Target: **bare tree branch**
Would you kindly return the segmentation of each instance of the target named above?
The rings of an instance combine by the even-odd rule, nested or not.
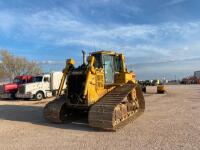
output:
[[[0,50],[0,57],[1,61],[0,66],[0,78],[6,77],[6,78],[11,80],[16,76],[26,74],[32,74],[30,75],[38,74],[42,72],[42,70],[39,65],[35,62],[31,61],[31,62],[24,58],[20,57],[16,57],[11,54],[6,50]]]

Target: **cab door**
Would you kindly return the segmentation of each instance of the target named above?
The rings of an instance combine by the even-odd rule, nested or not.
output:
[[[103,63],[105,78],[105,84],[110,84],[114,83],[114,65],[113,56],[111,55],[103,55]]]
[[[50,76],[46,76],[48,75],[44,76],[43,81],[43,89],[46,91],[50,91]]]

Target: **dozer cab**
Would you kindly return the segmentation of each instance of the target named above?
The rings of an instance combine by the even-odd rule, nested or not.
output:
[[[85,52],[83,52],[83,64],[76,68],[74,67],[75,61],[72,59],[68,59],[66,65],[65,69],[63,71],[63,77],[56,98],[52,101],[47,104],[44,109],[44,117],[51,122],[58,123],[62,123],[67,121],[75,112],[80,111],[88,113],[88,122],[89,126],[107,130],[115,130],[124,125],[127,124],[128,120],[132,120],[144,112],[145,107],[145,103],[141,88],[136,82],[135,75],[133,72],[129,72],[126,67],[124,55],[109,51],[97,51],[90,54],[87,59],[87,64],[85,58]],[[61,95],[62,88],[64,84],[67,84],[66,93],[67,94]],[[67,77],[67,82],[64,82]]]

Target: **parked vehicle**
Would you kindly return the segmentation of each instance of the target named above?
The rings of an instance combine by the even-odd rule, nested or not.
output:
[[[166,91],[164,84],[160,83],[161,84],[157,85],[157,94],[164,94]]]
[[[151,81],[151,86],[156,86],[160,84],[160,80],[155,79]]]
[[[143,81],[145,80],[138,80],[138,83],[141,87],[143,92],[146,93],[146,90],[147,82],[145,82],[149,80],[147,80]]]
[[[20,87],[17,93],[16,92],[16,97],[18,98],[22,98],[33,99],[40,100],[44,98],[55,96],[57,91],[59,88],[60,82],[63,75],[63,73],[61,72],[53,72],[48,74],[44,74],[38,75],[33,77],[33,82],[31,83],[25,84],[21,86]],[[65,89],[65,87],[62,88]]]
[[[21,76],[16,76],[13,81],[12,83],[8,83],[6,84],[0,85],[0,98],[15,98],[15,95],[18,90],[20,86],[21,85],[23,84],[32,82],[32,76],[30,75],[23,75]]]

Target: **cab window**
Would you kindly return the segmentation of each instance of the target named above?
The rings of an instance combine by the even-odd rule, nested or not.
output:
[[[20,78],[16,78],[12,81],[15,83],[21,83],[22,81]]]
[[[33,77],[33,82],[42,82],[43,76],[35,76],[37,77]]]
[[[49,77],[44,77],[44,82],[49,82]]]
[[[116,72],[120,72],[121,68],[121,60],[119,56],[115,56],[114,60],[114,64],[115,68],[114,67],[115,71]]]
[[[91,55],[95,57],[95,61],[94,66],[96,68],[103,68],[102,63],[102,55],[100,54],[93,54],[95,55]]]
[[[26,83],[26,79],[23,79],[22,82],[22,84],[25,84]]]
[[[111,55],[103,55],[103,62],[104,70],[105,78],[105,82],[106,84],[110,84],[114,83],[114,66],[113,63],[114,65],[113,61],[114,63],[113,58],[115,58]]]

